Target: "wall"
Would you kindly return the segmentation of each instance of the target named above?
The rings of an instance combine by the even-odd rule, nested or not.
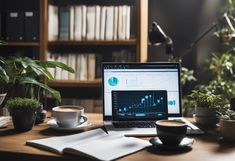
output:
[[[186,49],[194,40],[211,26],[213,22],[218,22],[218,18],[220,17],[223,12],[226,0],[149,0],[149,13],[148,24],[150,29],[152,21],[157,21],[166,34],[170,36],[173,40],[174,44],[174,51],[175,55],[179,56],[184,53]],[[220,44],[219,39],[212,35],[216,28],[210,32],[195,46],[191,49],[183,59],[182,65],[195,70],[198,83],[204,82],[209,79],[204,71],[206,60],[210,58],[212,52],[220,51]],[[159,46],[155,47],[148,45],[148,61],[167,61],[169,57],[165,55],[165,50],[164,46]]]

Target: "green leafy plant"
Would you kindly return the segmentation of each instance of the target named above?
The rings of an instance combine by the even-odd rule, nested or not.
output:
[[[233,17],[235,2],[234,0],[227,0],[226,7],[224,12],[221,18],[221,20],[224,20],[225,18],[225,21],[221,21],[223,22],[218,24],[219,28],[214,34],[215,35],[220,38],[220,40],[226,44],[229,44],[231,42],[234,32],[235,34],[234,23],[234,15]],[[225,22],[227,23],[224,23]]]
[[[216,108],[220,107],[221,103],[221,99],[220,95],[216,95],[212,93],[209,91],[201,92],[203,91],[197,90],[193,90],[191,94],[189,95],[189,99],[191,100],[194,105],[195,106],[199,107]]]
[[[22,98],[16,97],[16,98],[8,100],[7,103],[7,107],[8,107],[10,111],[15,110],[35,110],[40,107],[40,103],[35,99],[26,98]]]
[[[182,85],[184,85],[188,82],[196,81],[196,78],[194,76],[194,71],[192,70],[187,69],[189,68],[183,67],[181,69],[181,81]]]
[[[59,62],[52,61],[34,60],[30,58],[26,57],[16,56],[11,56],[13,57],[6,58],[1,65],[9,79],[3,83],[5,83],[4,87],[7,92],[7,96],[10,97],[17,97],[17,91],[19,92],[20,90],[20,97],[24,97],[37,98],[39,101],[40,93],[43,91],[41,90],[46,91],[53,95],[59,102],[61,99],[60,92],[53,89],[46,85],[44,79],[45,77],[50,80],[54,78],[48,70],[48,68],[57,68],[57,67],[72,73],[76,72],[72,69],[72,68],[63,63]]]
[[[221,115],[221,119],[228,120],[235,120],[235,111],[228,109],[227,109],[220,113]]]

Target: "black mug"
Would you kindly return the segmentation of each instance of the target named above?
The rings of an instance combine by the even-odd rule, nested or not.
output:
[[[185,136],[187,131],[187,124],[185,122],[176,120],[160,120],[156,122],[156,126],[157,134],[159,138],[162,142],[164,145],[168,145],[175,146],[179,145],[182,140]]]

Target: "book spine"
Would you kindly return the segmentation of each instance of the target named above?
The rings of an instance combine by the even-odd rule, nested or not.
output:
[[[95,5],[95,40],[100,40],[100,29],[101,23],[100,19],[101,11],[101,7],[97,5],[96,7]]]
[[[82,5],[82,39],[84,39],[85,41],[86,37],[86,19],[87,7],[84,5]]]
[[[113,32],[113,40],[117,40],[118,36],[118,6],[115,6],[114,9],[114,24],[113,29],[114,27]]]
[[[77,54],[76,57],[76,75],[75,73],[76,77],[76,80],[80,80],[81,66],[81,54]]]
[[[130,39],[130,6],[126,6],[126,26],[125,31],[126,29],[125,34],[125,39],[128,40]]]
[[[107,12],[106,27],[105,40],[113,40],[113,28],[114,22],[113,24],[114,19],[113,18],[114,12],[114,8],[113,6],[109,6],[108,8],[107,6]]]
[[[61,73],[61,68],[56,67],[55,72],[55,79],[57,80],[61,80],[61,76],[62,78]],[[55,61],[60,62],[61,62],[61,55],[60,54],[56,54]]]
[[[80,75],[80,80],[87,80],[87,76],[88,62],[87,64],[88,60],[87,62],[88,58],[87,60],[87,54],[81,54],[81,59],[80,64],[81,62]]]
[[[76,70],[76,55],[74,54],[69,54],[68,57],[68,65],[75,70]],[[69,75],[68,79],[71,80],[75,80],[76,78],[76,77],[75,73],[69,73]]]
[[[106,21],[106,17],[107,13],[106,15],[107,9],[106,5],[105,7],[104,5],[101,9],[101,15],[100,30],[100,39],[103,40],[105,39],[105,32],[106,28],[104,27],[106,27],[105,23]]]
[[[62,40],[69,40],[70,26],[69,28],[70,22],[69,24],[70,17],[69,19],[70,14],[69,11],[69,7],[67,6],[65,7],[60,7],[59,10],[59,39]]]
[[[87,8],[86,23],[87,30],[86,39],[89,40],[94,40],[95,38],[95,6],[88,6]]]
[[[59,29],[59,14],[58,7],[56,6],[54,6],[50,4],[48,7],[48,14],[49,12],[48,17],[48,39],[49,41],[53,41],[58,39]]]
[[[69,9],[70,7],[70,12],[69,10],[70,16],[69,15],[70,21],[70,26],[69,24],[70,28],[70,32],[69,37],[70,35],[70,40],[74,40],[74,32],[75,32],[74,28],[75,26],[74,21],[74,17],[75,11],[73,10],[75,10],[74,6],[70,6]]]
[[[88,54],[88,80],[94,80],[95,78],[95,54]]]
[[[75,35],[75,40],[82,40],[82,16],[83,18],[82,13],[82,6],[79,5],[75,7],[75,33],[74,37]]]

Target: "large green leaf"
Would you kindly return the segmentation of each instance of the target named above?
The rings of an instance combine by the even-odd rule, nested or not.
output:
[[[9,81],[9,78],[5,70],[0,66],[0,79],[1,79],[6,83],[10,82]]]
[[[19,84],[33,84],[38,86],[42,88],[52,94],[59,102],[61,101],[61,97],[60,92],[53,89],[44,84],[39,82],[33,78],[27,77],[21,77],[19,80]]]
[[[34,75],[30,75],[33,74],[30,72],[32,72],[37,76],[42,76],[42,75],[47,77],[49,79],[53,79],[53,77],[47,69],[39,64],[37,64],[37,61],[30,59],[32,58],[24,57],[20,57],[15,59],[16,62],[20,63],[20,65],[22,65],[24,69],[27,76],[31,77],[35,77]]]
[[[75,73],[74,69],[63,63],[54,61],[39,61],[37,62],[46,68],[54,68],[58,67],[71,73]]]

